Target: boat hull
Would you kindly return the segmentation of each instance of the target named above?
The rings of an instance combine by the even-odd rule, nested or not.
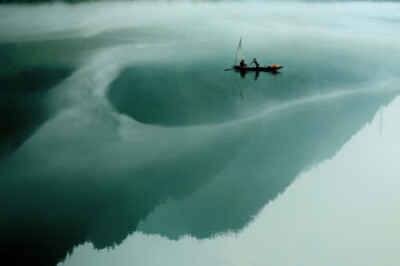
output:
[[[237,71],[246,72],[250,71],[261,72],[274,72],[284,67],[281,66],[277,67],[268,66],[266,67],[247,67],[233,66],[233,68]]]

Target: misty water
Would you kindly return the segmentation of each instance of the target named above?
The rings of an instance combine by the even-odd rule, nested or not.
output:
[[[56,4],[28,6],[0,5],[0,252],[3,261],[11,260],[16,265],[400,265],[400,231],[400,119],[400,3],[247,2],[106,2],[74,5]],[[285,67],[279,73],[240,73],[225,70],[233,65],[238,41],[242,35],[243,53],[249,63],[254,56],[263,65],[279,64]]]

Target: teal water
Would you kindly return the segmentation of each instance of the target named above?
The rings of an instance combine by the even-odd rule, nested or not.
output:
[[[399,43],[398,27],[400,6],[394,3],[272,3],[264,2],[178,3],[128,3],[123,2],[73,5],[0,6],[0,233],[2,257],[13,259],[15,264],[44,265],[265,265],[376,265],[381,261],[386,265],[397,265],[400,233],[396,225],[400,220],[397,210],[400,205],[397,158],[400,151],[398,118],[399,110]],[[239,37],[242,36],[244,53],[249,62],[255,56],[261,64],[277,64],[285,66],[279,73],[248,73],[244,76],[232,71],[223,71],[232,66]]]

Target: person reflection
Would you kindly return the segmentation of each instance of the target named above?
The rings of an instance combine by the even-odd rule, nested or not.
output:
[[[240,77],[243,79],[245,79],[246,75],[249,72],[245,70],[235,70],[240,73]],[[269,74],[273,76],[276,76],[282,74],[278,71],[268,71],[267,75],[268,74]],[[260,72],[264,72],[262,71],[254,71],[255,73],[254,80],[257,81],[260,75]]]
[[[244,79],[245,79],[245,75],[246,77],[247,72],[243,70],[241,70],[240,73],[241,78]]]

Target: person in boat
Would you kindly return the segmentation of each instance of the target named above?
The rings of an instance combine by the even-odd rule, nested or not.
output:
[[[247,67],[247,64],[246,64],[244,59],[243,58],[240,62],[240,67],[243,68]]]
[[[259,64],[256,59],[257,58],[253,58],[253,60],[250,65],[254,63],[256,66],[256,68],[259,68]]]

